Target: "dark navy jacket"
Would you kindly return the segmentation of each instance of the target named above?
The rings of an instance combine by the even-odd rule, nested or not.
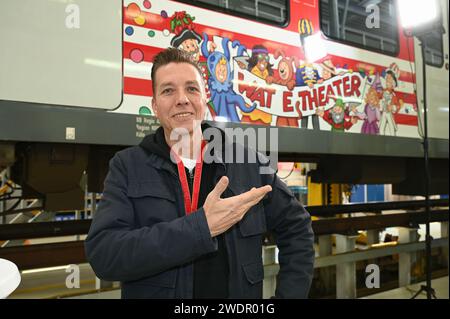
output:
[[[155,135],[148,135],[139,146],[132,147],[117,153],[110,162],[110,170],[105,180],[103,196],[92,223],[85,245],[87,258],[98,277],[110,281],[120,281],[122,285],[122,298],[193,298],[193,261],[200,256],[217,250],[217,240],[211,237],[203,207],[189,215],[185,216],[182,192],[176,169],[173,164],[145,146],[154,142]],[[312,230],[310,216],[285,185],[275,174],[261,175],[259,169],[261,163],[225,163],[223,154],[215,154],[214,159],[222,167],[215,178],[216,182],[224,175],[228,176],[230,182],[227,192],[230,196],[237,195],[256,187],[272,184],[272,192],[262,201],[247,212],[243,219],[225,233],[225,243],[227,248],[229,265],[229,298],[261,298],[264,273],[262,261],[262,234],[269,230],[274,234],[279,251],[280,270],[277,279],[276,298],[306,298],[312,281],[314,255]],[[242,146],[228,143],[237,149]]]

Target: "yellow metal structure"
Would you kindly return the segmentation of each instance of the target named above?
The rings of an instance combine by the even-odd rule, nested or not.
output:
[[[315,183],[311,182],[311,178],[308,177],[307,185],[308,189],[308,206],[336,205],[342,204],[343,194],[348,194],[351,188],[345,184],[329,184]]]

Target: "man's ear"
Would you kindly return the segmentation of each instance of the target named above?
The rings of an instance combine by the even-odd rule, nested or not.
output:
[[[158,113],[157,106],[155,101],[155,97],[153,95],[152,100],[152,109],[156,117],[158,117]]]

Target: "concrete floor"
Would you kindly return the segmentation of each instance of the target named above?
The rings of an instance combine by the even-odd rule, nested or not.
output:
[[[404,287],[402,287],[384,292],[364,297],[363,299],[409,299],[413,297],[420,289],[421,285],[425,285],[425,281],[420,283],[411,285]],[[449,276],[444,277],[432,280],[432,284],[431,285],[435,292],[437,299],[449,299]],[[426,299],[427,297],[425,292],[423,292],[417,296],[417,299]]]
[[[368,296],[360,299],[410,299],[420,288],[420,286],[426,284],[423,282],[421,283],[415,284]],[[449,276],[444,277],[432,280],[432,287],[435,291],[437,299],[449,299]],[[69,299],[116,299],[120,298],[120,289],[110,291],[98,293],[82,295],[68,298]],[[426,295],[423,291],[422,293],[418,295],[417,299],[426,299]]]

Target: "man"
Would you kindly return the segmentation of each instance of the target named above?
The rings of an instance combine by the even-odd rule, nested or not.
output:
[[[274,231],[280,251],[279,255],[280,269],[277,282],[276,298],[306,298],[312,279],[314,253],[310,217],[283,183],[274,175],[259,175],[260,163],[226,163],[223,154],[214,154],[214,162],[201,161],[208,147],[202,140],[207,127],[198,125],[205,115],[206,101],[204,84],[196,63],[183,51],[171,47],[155,57],[152,72],[154,97],[151,105],[162,126],[154,134],[147,136],[140,145],[118,152],[110,162],[110,170],[105,182],[104,192],[86,241],[86,255],[98,277],[111,281],[122,281],[122,298],[261,298],[263,277],[262,252],[262,234],[268,230]],[[174,141],[174,136],[181,132],[181,139]],[[236,144],[224,142],[224,146]],[[183,154],[182,149],[190,150]]]

